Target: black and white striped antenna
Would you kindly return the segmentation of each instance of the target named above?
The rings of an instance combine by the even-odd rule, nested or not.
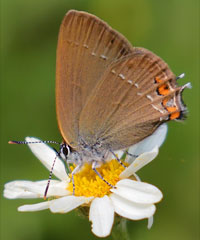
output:
[[[50,184],[50,182],[52,178],[53,171],[57,157],[61,154],[60,153],[61,150],[58,151],[60,152],[57,152],[52,165],[49,176],[47,184],[45,189],[44,196],[44,200],[46,200],[47,195]],[[27,144],[25,145],[31,144],[46,143],[51,143],[61,145],[61,144],[55,141],[35,141],[31,142],[27,141],[10,141],[7,143],[12,144]]]

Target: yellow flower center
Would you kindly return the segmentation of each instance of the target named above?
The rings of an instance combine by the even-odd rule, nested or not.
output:
[[[86,163],[79,173],[78,171],[74,176],[75,190],[75,196],[96,197],[104,197],[102,196],[107,195],[112,192],[110,192],[111,187],[100,178],[92,169],[91,164]],[[119,175],[120,175],[123,170],[124,172],[124,167],[116,160],[114,159],[110,161],[101,165],[101,167],[97,168],[97,170],[105,180],[109,183],[114,186],[120,179]],[[70,182],[67,188],[70,192],[73,192],[73,186],[72,182]],[[125,163],[123,163],[127,166],[129,165]],[[72,170],[75,168],[73,167],[70,169]],[[71,174],[69,176],[71,179]]]

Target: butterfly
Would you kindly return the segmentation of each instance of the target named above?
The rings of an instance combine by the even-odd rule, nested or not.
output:
[[[96,168],[103,162],[107,160],[111,154],[123,165],[121,161],[114,152],[120,150],[125,150],[149,136],[162,124],[171,120],[179,120],[184,119],[187,110],[185,105],[182,100],[182,93],[185,88],[190,86],[189,82],[183,86],[178,86],[177,80],[185,75],[183,74],[176,76],[162,59],[152,52],[144,48],[132,46],[125,37],[113,29],[106,23],[94,15],[82,11],[70,10],[65,16],[62,22],[59,33],[58,40],[56,64],[56,109],[58,124],[63,140],[59,154],[68,163],[74,163],[76,166],[72,173],[72,182],[73,180],[73,175],[79,171],[83,164],[87,162],[92,164],[92,169],[105,181],[98,172]]]

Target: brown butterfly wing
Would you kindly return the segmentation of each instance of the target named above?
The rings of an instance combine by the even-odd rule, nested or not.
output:
[[[80,135],[88,144],[92,145],[98,142],[105,146],[105,148],[109,148],[113,150],[117,150],[127,148],[140,141],[154,132],[159,125],[168,120],[179,118],[181,113],[184,109],[180,96],[181,88],[176,86],[176,78],[165,62],[160,58],[148,50],[140,48],[135,48],[134,53],[130,54],[110,65],[105,73],[92,93],[88,102],[81,112],[80,123]]]
[[[76,148],[79,129],[78,121],[80,113],[87,100],[88,97],[95,86],[106,69],[113,61],[122,57],[133,51],[132,47],[129,43],[123,36],[112,29],[104,22],[95,16],[84,12],[80,12],[73,10],[67,13],[61,25],[59,34],[57,51],[56,74],[56,104],[58,124],[62,135],[65,141],[72,146]]]

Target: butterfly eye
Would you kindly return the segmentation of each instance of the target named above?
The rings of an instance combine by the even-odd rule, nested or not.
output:
[[[62,144],[60,150],[60,155],[62,159],[66,160],[67,158],[70,154],[70,149],[68,145],[64,144]]]

